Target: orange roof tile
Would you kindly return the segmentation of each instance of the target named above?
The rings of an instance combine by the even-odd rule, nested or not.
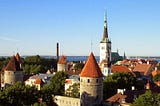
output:
[[[41,84],[42,82],[41,78],[37,78],[35,81],[35,84]]]
[[[20,67],[19,63],[14,55],[12,58],[11,56],[11,58],[5,69],[5,70],[16,71],[20,71]]]
[[[133,70],[133,72],[137,72],[144,73],[144,75],[148,75],[147,74],[151,67],[151,64],[137,64]]]
[[[72,84],[72,80],[70,79],[66,79],[65,83],[68,84]]]
[[[152,77],[155,77],[153,76],[160,74],[160,70],[155,70],[153,71],[152,71],[151,75],[152,73]]]
[[[58,63],[59,64],[66,64],[67,63],[67,59],[66,56],[64,56],[62,55]]]
[[[112,73],[121,72],[133,72],[131,71],[125,66],[117,66],[115,65],[111,67],[111,71]]]
[[[91,53],[83,69],[82,68],[82,73],[81,71],[80,77],[89,77],[98,78],[103,76],[101,71],[100,70],[100,69],[93,54],[94,53]]]
[[[22,63],[22,61],[20,56],[18,52],[16,55],[17,62],[18,61],[21,65]]]
[[[106,100],[112,103],[113,102],[115,102],[122,103],[122,99],[124,99],[128,96],[124,95],[120,94],[122,93],[118,93],[108,99]]]

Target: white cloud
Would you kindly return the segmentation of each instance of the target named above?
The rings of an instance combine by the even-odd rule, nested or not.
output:
[[[0,37],[0,40],[13,42],[19,42],[20,40],[14,38],[8,37]]]

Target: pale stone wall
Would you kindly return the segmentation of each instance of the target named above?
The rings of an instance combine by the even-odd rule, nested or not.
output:
[[[55,96],[54,98],[54,102],[59,106],[80,106],[80,99],[78,98],[74,98],[62,96]]]
[[[13,71],[6,70],[8,71],[4,71],[4,82],[6,86],[6,84],[9,85],[13,85],[14,84],[16,80],[15,76],[15,72]]]
[[[58,66],[57,67],[57,71],[67,71],[68,68],[66,64],[57,64]]]
[[[4,81],[5,85],[12,85],[16,83],[18,81],[23,81],[23,72],[21,71],[15,71],[5,70],[4,73]]]
[[[101,78],[95,78],[85,77],[81,77],[80,80],[80,94],[81,102],[82,106],[92,106],[96,104],[101,104],[101,103],[103,99],[103,79]]]

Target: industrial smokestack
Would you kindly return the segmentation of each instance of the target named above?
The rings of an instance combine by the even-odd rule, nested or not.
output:
[[[57,41],[57,45],[55,46],[57,46],[56,53],[57,63],[59,60],[59,43]]]

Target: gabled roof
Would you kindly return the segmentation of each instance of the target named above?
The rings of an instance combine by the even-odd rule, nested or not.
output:
[[[58,60],[58,64],[66,64],[67,62],[67,60],[66,56],[62,55],[59,61]]]
[[[150,64],[137,64],[133,70],[133,72],[137,72],[144,73],[144,75],[148,75],[147,74],[150,69],[152,65]]]
[[[20,71],[20,65],[15,56],[11,57],[11,58],[5,69],[5,70],[14,71]]]
[[[18,52],[16,55],[17,62],[18,61],[21,65],[22,63],[22,61],[20,56]]]
[[[115,103],[115,102],[122,103],[122,100],[126,98],[128,96],[124,95],[120,94],[122,93],[118,93],[108,99],[107,100],[108,102]]]
[[[100,69],[93,54],[94,53],[91,53],[83,69],[82,70],[81,75],[80,73],[80,77],[85,77],[98,78],[103,76],[101,71],[100,70]]]
[[[121,72],[127,72],[125,73],[129,72],[133,72],[131,71],[125,66],[119,66],[115,65],[111,67],[111,71],[112,73]]]

